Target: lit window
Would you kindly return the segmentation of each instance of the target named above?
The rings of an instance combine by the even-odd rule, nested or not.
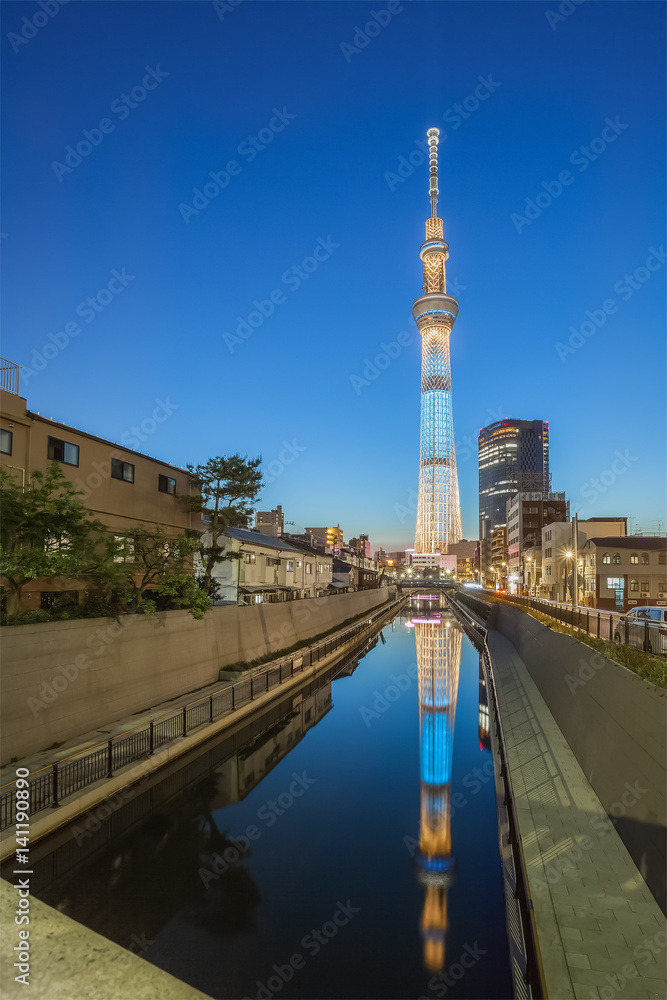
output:
[[[306,574],[312,574],[312,572],[313,564],[307,563],[306,564],[305,570]]]
[[[294,570],[294,562],[287,559],[286,564],[286,572],[293,572]]]
[[[47,456],[49,460],[54,460],[78,467],[79,463],[79,447],[54,437],[49,436],[48,441]]]
[[[635,592],[639,590],[639,585],[637,580],[633,578],[630,582],[630,590]]]
[[[159,483],[158,488],[160,492],[163,492],[168,494],[175,495],[176,491],[176,481],[175,479],[159,474]]]
[[[121,461],[122,460],[111,458],[111,478],[120,480],[131,483],[134,483],[134,478],[135,466],[132,464]]]
[[[12,453],[13,434],[10,430],[0,429],[0,453],[11,455]]]
[[[611,560],[610,555],[609,553],[604,553],[603,556],[602,560],[603,564],[610,564]]]
[[[639,558],[637,553],[632,553],[630,559],[631,564],[635,565],[639,563]]]
[[[254,565],[256,562],[256,556],[254,553],[250,553],[246,552],[244,555],[244,563],[247,564]]]

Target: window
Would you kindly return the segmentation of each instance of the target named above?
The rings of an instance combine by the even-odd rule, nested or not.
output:
[[[660,552],[658,556],[658,564],[663,565],[667,564],[667,553],[661,552]]]
[[[280,559],[278,558],[270,557],[266,557],[266,565],[269,566],[280,566]]]
[[[56,552],[69,550],[70,546],[70,537],[65,533],[59,536],[53,534],[46,536],[44,548],[46,552]]]
[[[78,467],[79,463],[79,447],[60,439],[48,436],[48,445],[47,456],[49,460],[54,460]]]
[[[294,570],[294,562],[290,560],[286,560],[286,572],[293,572]]]
[[[307,563],[306,562],[305,570],[306,574],[312,574],[313,564]]]
[[[301,569],[302,565],[302,560],[296,560],[296,567],[297,569]]]
[[[648,593],[650,588],[649,587],[649,581],[647,580],[642,580],[641,584],[641,588],[642,592]]]
[[[53,607],[55,600],[60,605],[79,605],[79,591],[51,591],[49,592],[41,592],[40,596],[41,600],[40,604],[42,610],[48,610]]]
[[[635,565],[639,563],[639,558],[637,553],[632,553],[630,559],[631,564]]]
[[[0,452],[4,454],[11,455],[12,451],[13,434],[10,430],[0,429]]]
[[[619,565],[621,562],[621,558],[619,553],[615,552],[613,555],[612,562],[615,565]]]
[[[134,476],[135,466],[132,464],[126,463],[118,459],[112,458],[111,461],[111,477],[117,479],[134,484]]]
[[[244,563],[247,565],[254,565],[256,562],[256,556],[254,553],[244,552]]]
[[[648,565],[649,563],[649,557],[648,553],[643,552],[641,555],[641,564],[644,565]]]
[[[658,590],[660,593],[664,593],[667,589],[667,581],[663,580],[659,580],[658,583]]]
[[[168,494],[175,495],[176,491],[176,480],[160,474],[159,477],[159,483],[158,488],[160,492],[163,492]]]
[[[604,553],[602,559],[603,564],[610,564],[611,561],[609,553]]]
[[[618,589],[622,589],[622,578],[617,578],[607,577],[607,588],[614,590]]]
[[[134,561],[134,540],[130,537],[115,534],[114,539],[116,543],[116,551],[113,558],[115,563],[129,563]]]
[[[635,592],[639,590],[639,585],[637,580],[633,578],[630,582],[630,591],[631,591]]]

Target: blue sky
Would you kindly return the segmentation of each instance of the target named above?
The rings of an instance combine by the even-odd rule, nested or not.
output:
[[[410,311],[423,283],[418,253],[429,211],[427,167],[417,152],[429,126],[440,126],[440,208],[450,249],[448,278],[461,306],[451,342],[455,423],[464,535],[477,538],[476,434],[500,416],[550,420],[553,489],[566,490],[579,516],[627,515],[642,529],[667,528],[664,506],[665,236],[665,7],[654,2],[561,4],[555,3],[346,2],[71,2],[64,6],[30,3],[3,3],[3,356],[27,367],[22,383],[31,409],[117,442],[139,435],[139,450],[181,466],[232,451],[263,456],[267,477],[261,508],[279,504],[298,526],[341,523],[346,538],[367,531],[373,547],[400,548],[413,543],[419,436],[420,346]],[[151,431],[156,400],[166,404],[170,416]]]

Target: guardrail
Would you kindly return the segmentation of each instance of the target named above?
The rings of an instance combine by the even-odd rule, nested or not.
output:
[[[509,887],[518,908],[521,925],[521,937],[517,935],[516,921],[508,920],[508,937],[512,954],[512,974],[515,981],[515,997],[547,998],[547,994],[533,905],[527,875],[527,867],[523,851],[510,772],[508,765],[505,741],[501,720],[492,663],[487,644],[487,632],[483,625],[473,618],[469,610],[447,594],[447,602],[481,653],[487,687],[490,697],[489,708],[494,720],[494,742],[500,765],[500,774],[503,784],[503,805],[507,815],[508,843],[513,861],[513,884]],[[517,972],[521,975],[523,982],[516,982]]]
[[[537,598],[509,595],[502,595],[502,600],[506,600],[519,606],[530,607],[599,638],[605,639],[636,648],[653,655],[667,655],[667,627],[663,624],[650,621],[633,622],[627,619],[627,613],[618,613],[582,606],[573,607],[569,605],[551,602]]]
[[[59,806],[62,799],[99,780],[111,778],[115,771],[153,753],[166,744],[187,735],[194,730],[238,709],[259,696],[265,694],[370,628],[381,618],[396,612],[405,599],[399,598],[374,612],[361,622],[294,653],[248,671],[246,676],[215,693],[188,703],[161,718],[43,767],[29,775],[29,813],[33,815],[47,808]],[[0,788],[0,830],[14,826],[16,814],[16,788],[13,780]]]

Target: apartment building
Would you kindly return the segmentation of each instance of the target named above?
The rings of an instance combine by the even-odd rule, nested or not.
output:
[[[585,602],[588,606],[611,610],[626,611],[635,606],[667,606],[667,541],[664,537],[652,536],[608,536],[588,538],[580,549]]]
[[[170,534],[180,534],[186,529],[199,527],[197,516],[184,510],[177,498],[192,491],[191,480],[186,470],[28,410],[26,398],[18,395],[18,376],[14,382],[5,378],[4,382],[17,388],[0,388],[0,467],[23,484],[27,484],[35,471],[45,472],[51,462],[57,462],[64,475],[81,494],[79,498],[95,517],[117,536],[130,539],[133,527],[140,524],[150,527],[161,526]],[[84,580],[37,580],[24,585],[20,611],[50,607],[55,594],[65,590],[76,600],[82,600],[91,582]],[[139,443],[135,430],[145,437],[167,419],[171,411],[170,403],[158,401],[149,418],[127,435],[129,443]]]
[[[575,544],[572,521],[548,523],[542,528],[542,570],[539,587],[539,595],[555,601],[564,601],[572,599],[566,585],[566,576],[572,573],[571,561],[574,557]],[[623,537],[627,535],[627,517],[596,517],[577,521],[577,550],[580,557],[583,544],[591,536]],[[579,583],[582,576],[581,560],[579,557]],[[579,601],[583,599],[584,595],[580,588]],[[571,557],[566,556],[567,552],[572,553]]]
[[[512,497],[506,504],[508,572],[507,576],[509,592],[516,594],[525,589],[525,567],[527,550],[541,546],[543,525],[553,522],[566,521],[568,514],[568,506],[564,493],[521,492]]]

